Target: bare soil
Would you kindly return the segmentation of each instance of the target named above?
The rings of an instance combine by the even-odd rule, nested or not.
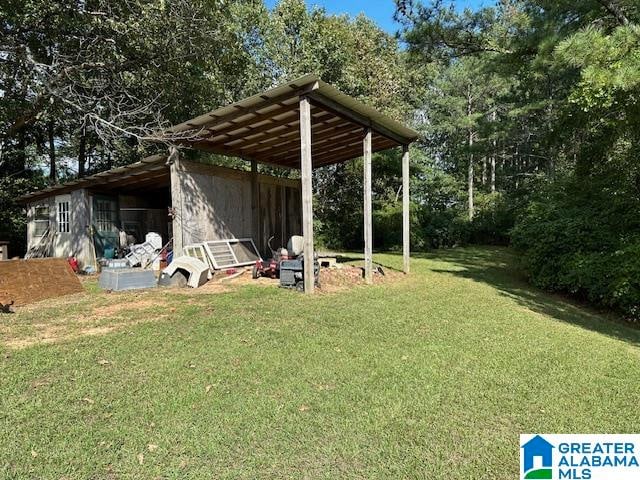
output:
[[[54,258],[42,258],[44,259],[14,260],[0,262],[0,303],[7,304],[12,302],[17,306],[24,305],[46,299],[82,292],[83,288],[77,277],[73,272],[66,259]]]

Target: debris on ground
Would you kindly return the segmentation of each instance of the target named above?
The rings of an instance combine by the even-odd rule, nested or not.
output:
[[[338,264],[338,268],[322,268],[320,271],[320,291],[330,293],[344,290],[356,285],[365,284],[364,275],[364,268],[359,266],[351,265]],[[402,278],[403,274],[397,271],[374,265],[373,272],[373,284],[392,282]]]
[[[4,261],[0,262],[0,302],[4,305],[12,302],[17,306],[33,303],[45,299],[83,292],[82,286],[67,260],[63,258],[36,258],[25,260],[21,259]]]
[[[10,303],[6,304],[4,304],[0,302],[0,313],[14,313],[13,309],[11,308],[14,303],[13,299]]]

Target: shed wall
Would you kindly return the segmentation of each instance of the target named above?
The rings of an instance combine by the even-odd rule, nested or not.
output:
[[[266,254],[268,237],[274,236],[273,247],[284,245],[290,236],[301,234],[300,187],[297,180],[258,175],[258,197],[259,225],[254,225],[252,218],[252,199],[251,172],[246,172],[198,164],[178,159],[178,165],[172,168],[172,196],[174,211],[174,237],[181,231],[183,235],[173,244],[178,251],[184,246],[205,241],[229,238],[252,238],[262,253]]]
[[[89,196],[86,189],[78,189],[67,195],[70,205],[70,230],[67,234],[58,232],[58,222],[56,196],[52,196],[29,204],[27,212],[27,244],[29,249],[40,242],[41,237],[36,236],[35,207],[45,205],[49,206],[49,229],[53,232],[47,246],[47,256],[66,258],[73,255],[78,259],[81,267],[93,263],[93,259],[90,240],[87,228],[90,223],[90,215]]]

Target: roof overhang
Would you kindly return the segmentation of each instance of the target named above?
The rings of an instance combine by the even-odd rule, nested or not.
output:
[[[120,191],[138,191],[143,188],[169,182],[169,169],[166,163],[167,155],[153,155],[135,163],[71,181],[51,186],[19,197],[17,201],[22,204],[31,203],[49,197],[66,193],[83,188],[95,188],[105,191],[116,189]]]
[[[288,168],[299,168],[300,160],[299,104],[301,97],[307,97],[311,103],[312,127],[312,154],[314,167],[342,162],[362,155],[364,130],[370,128],[372,132],[372,151],[379,151],[411,143],[417,139],[418,133],[412,129],[332,87],[315,75],[307,75],[288,83],[202,115],[168,129],[167,134],[176,138],[176,142],[187,147],[229,156],[233,156]]]

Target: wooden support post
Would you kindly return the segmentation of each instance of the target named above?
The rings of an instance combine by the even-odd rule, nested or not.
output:
[[[365,268],[365,283],[370,284],[372,283],[372,217],[372,182],[371,175],[372,147],[371,143],[372,137],[372,133],[371,128],[367,128],[363,143],[364,175],[363,179],[364,189],[364,246]]]
[[[304,263],[304,287],[305,293],[310,294],[314,292],[315,283],[314,274],[314,251],[313,228],[313,213],[312,198],[313,194],[312,183],[312,169],[311,120],[310,103],[308,98],[304,96],[300,98],[300,129],[301,151],[301,173],[302,195],[302,207]]]
[[[182,255],[182,251],[184,239],[183,220],[183,210],[182,206],[183,202],[181,184],[181,174],[179,170],[180,164],[179,151],[174,147],[170,147],[168,161],[170,168],[170,181],[172,218],[173,251],[174,259]]]
[[[402,166],[402,189],[403,193],[402,200],[402,219],[403,259],[403,270],[405,274],[408,274],[410,270],[410,202],[409,169],[409,145],[403,145]]]
[[[259,187],[258,180],[257,163],[255,160],[251,160],[251,206],[252,218],[251,222],[252,233],[252,237],[257,245],[260,252],[262,254],[265,248],[263,236],[261,231],[260,220],[259,195]]]

